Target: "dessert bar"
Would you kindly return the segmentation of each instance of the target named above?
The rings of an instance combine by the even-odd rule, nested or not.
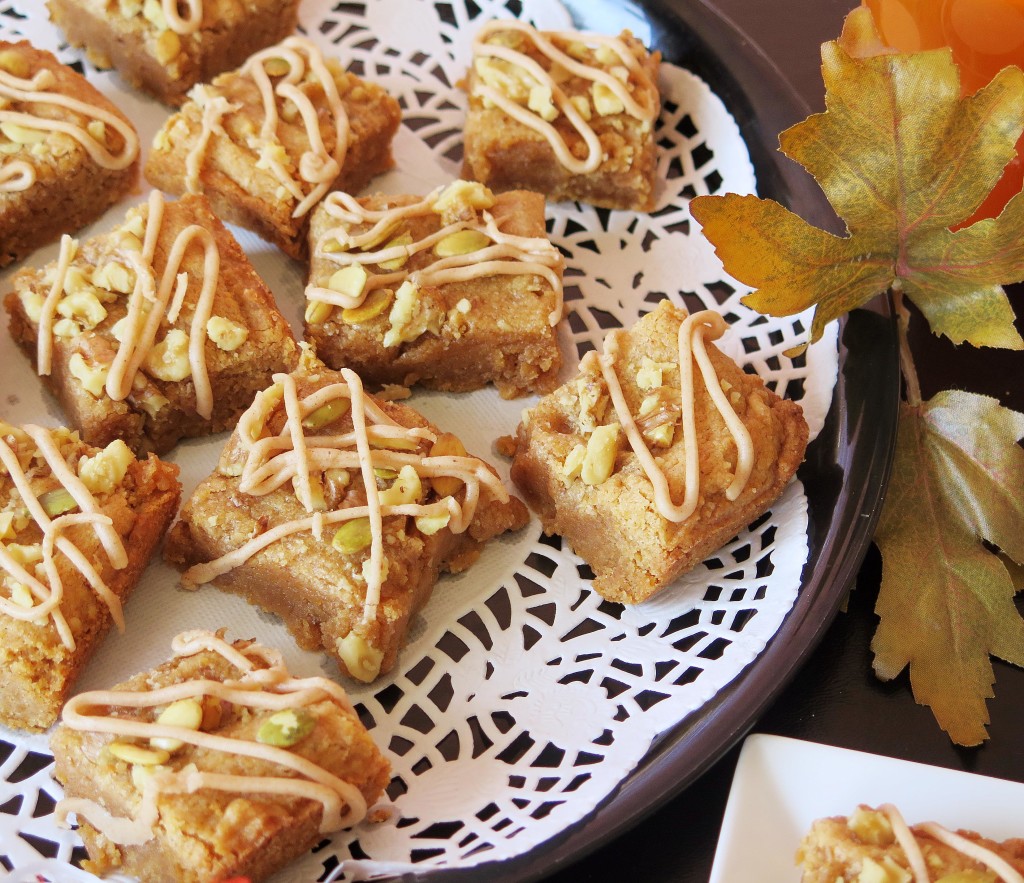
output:
[[[0,421],[0,701],[0,722],[10,726],[40,731],[54,722],[78,675],[112,623],[124,630],[123,606],[176,513],[181,491],[177,467],[152,457],[137,460],[122,441],[114,441],[101,450],[88,446],[73,431],[29,425],[19,428]]]
[[[607,599],[624,603],[640,603],[729,540],[773,503],[801,463],[809,432],[799,404],[780,399],[755,375],[748,374],[709,343],[726,331],[725,321],[713,310],[688,315],[664,300],[629,331],[611,331],[601,354],[592,350],[582,359],[578,375],[526,412],[515,439],[512,479],[541,518],[546,534],[560,534],[595,571],[594,588]]]
[[[325,649],[351,677],[368,682],[393,668],[412,616],[427,600],[441,571],[461,572],[479,556],[482,544],[498,534],[524,526],[528,517],[524,504],[509,494],[491,467],[466,451],[457,437],[444,433],[404,404],[378,400],[365,393],[355,371],[329,371],[307,351],[297,373],[275,375],[273,385],[258,395],[225,448],[216,471],[198,486],[168,537],[165,558],[185,571],[181,580],[187,588],[210,582],[278,615],[305,649]]]
[[[574,200],[608,208],[648,211],[655,209],[657,166],[654,127],[661,107],[657,82],[660,55],[648,53],[640,41],[626,31],[617,37],[571,32],[540,32],[524,22],[502,19],[490,22],[481,29],[473,43],[473,58],[467,81],[469,108],[465,125],[463,177],[478,180],[495,190],[524,189],[544,193],[552,201]]]
[[[174,0],[46,0],[52,21],[62,29],[70,44],[85,48],[91,62],[100,68],[115,68],[128,83],[169,105],[181,105],[190,89],[197,83],[206,82],[218,74],[242,64],[251,54],[286,37],[296,29],[299,0],[188,0],[187,4]]]
[[[311,228],[311,274],[306,292],[305,337],[316,344],[318,354],[331,368],[351,367],[369,384],[417,384],[452,391],[473,390],[492,382],[504,398],[553,390],[561,361],[555,326],[561,315],[561,278],[564,260],[545,235],[544,197],[520,190],[496,195],[480,184],[458,181],[425,197],[376,195],[358,200],[342,192],[330,194],[314,213]]]
[[[292,677],[279,652],[250,641],[227,642],[223,634],[197,630],[176,636],[172,661],[107,690],[79,694],[69,702],[51,742],[57,779],[66,791],[55,812],[61,821],[74,812],[89,858],[82,866],[100,876],[113,872],[135,876],[140,880],[206,883],[244,876],[254,883],[270,875],[338,830],[360,823],[387,783],[390,767],[368,735],[342,688],[324,677]]]
[[[112,232],[80,243],[64,236],[57,261],[40,270],[24,269],[13,278],[14,291],[5,298],[13,335],[61,403],[68,420],[91,444],[102,445],[121,438],[135,451],[167,451],[180,439],[229,429],[275,371],[291,369],[297,361],[298,347],[272,296],[230,233],[211,211],[203,196],[189,196],[170,204],[155,190],[146,204],[129,210],[126,221]]]
[[[173,194],[204,192],[219,217],[252,230],[295,258],[305,257],[310,210],[329,192],[338,188],[354,193],[392,166],[391,142],[401,119],[399,105],[383,88],[346,72],[336,59],[325,58],[315,44],[305,38],[291,37],[254,55],[240,69],[218,76],[212,83],[198,86],[180,112],[171,116],[156,136],[144,170],[151,184]]]
[[[52,54],[33,48],[28,42],[10,43],[0,41],[0,268],[29,254],[35,249],[93,221],[131,190],[138,177],[139,139],[128,118],[79,74],[59,62]]]

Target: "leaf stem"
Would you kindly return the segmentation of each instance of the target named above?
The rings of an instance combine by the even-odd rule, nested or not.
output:
[[[902,291],[894,287],[891,291],[896,312],[899,344],[900,362],[905,384],[905,394],[908,405],[916,408],[922,404],[921,391],[918,376],[909,344],[908,333],[910,318],[910,313],[905,305]]]

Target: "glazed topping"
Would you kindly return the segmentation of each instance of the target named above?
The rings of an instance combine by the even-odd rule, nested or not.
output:
[[[213,651],[238,670],[238,678],[221,681],[211,679],[191,680],[153,689],[97,691],[79,694],[67,703],[62,714],[63,725],[74,730],[114,735],[104,750],[115,758],[132,764],[132,777],[142,796],[134,818],[115,818],[94,800],[79,798],[61,800],[56,811],[59,824],[74,811],[117,845],[141,845],[151,839],[159,819],[159,795],[210,789],[229,792],[276,794],[316,801],[324,807],[319,830],[325,834],[353,825],[366,815],[366,803],[358,788],[290,749],[316,729],[316,715],[307,708],[328,701],[353,716],[355,711],[341,686],[323,677],[295,678],[289,673],[279,653],[253,643],[228,644],[221,634],[198,630],[177,635],[171,646],[179,659]],[[168,761],[186,745],[236,757],[248,757],[281,767],[281,775],[222,774],[200,770],[192,763]],[[229,735],[219,729],[225,703],[248,711],[262,720],[253,739]],[[127,711],[149,710],[148,714],[128,716]],[[207,724],[207,709],[215,709],[214,719]]]
[[[255,53],[239,71],[239,75],[251,78],[260,94],[263,108],[263,121],[259,134],[250,139],[248,146],[259,154],[257,168],[270,170],[283,189],[282,196],[288,195],[297,202],[291,217],[302,218],[319,202],[341,172],[349,142],[349,121],[334,78],[320,50],[309,39],[290,37],[279,44]],[[200,190],[199,177],[211,135],[215,132],[223,135],[222,118],[241,109],[241,105],[229,102],[214,91],[216,87],[198,86],[192,96],[203,109],[199,139],[186,157],[186,185],[192,193]],[[293,163],[282,142],[279,132],[282,113],[294,113],[301,119],[308,147],[297,160],[296,176],[290,168]],[[334,152],[328,152],[321,130],[321,113],[329,119],[334,128]],[[312,100],[317,93],[322,93],[322,100]]]
[[[1005,883],[1024,883],[1024,877],[999,856],[990,850],[933,822],[918,824],[917,829],[957,851],[966,857],[990,869]],[[908,826],[897,808],[889,803],[879,808],[891,825],[894,837],[906,856],[915,883],[928,883],[932,880],[922,848],[912,829]]]
[[[754,453],[750,434],[730,403],[705,348],[704,339],[718,339],[728,327],[720,315],[708,309],[689,316],[681,324],[678,334],[681,422],[685,461],[684,500],[679,504],[673,503],[666,474],[652,454],[625,399],[615,368],[619,350],[619,332],[611,332],[606,339],[604,353],[599,356],[594,352],[588,353],[581,363],[581,370],[593,370],[595,360],[605,381],[617,417],[633,451],[654,488],[656,508],[664,519],[678,523],[690,517],[696,509],[700,487],[700,453],[698,449],[695,418],[693,362],[697,362],[707,391],[733,438],[737,451],[737,460],[733,479],[726,491],[729,501],[737,499],[746,486],[752,469]]]
[[[256,497],[268,494],[289,483],[309,517],[276,525],[223,557],[192,567],[181,578],[186,587],[208,582],[236,567],[280,539],[307,530],[318,536],[327,525],[340,526],[331,545],[346,555],[370,551],[361,568],[366,587],[363,622],[375,620],[385,573],[383,519],[412,516],[422,532],[429,534],[445,526],[454,533],[463,533],[472,521],[483,487],[491,497],[507,503],[508,494],[500,480],[481,460],[458,451],[450,454],[429,429],[403,426],[388,416],[374,400],[364,394],[358,374],[343,368],[343,382],[330,384],[300,398],[292,375],[275,374],[273,386],[257,396],[252,406],[240,419],[237,432],[244,454],[238,490]],[[329,510],[324,495],[325,482],[341,472],[361,478],[364,501]],[[435,499],[427,503],[428,492],[424,479],[432,485]],[[391,486],[378,490],[378,477]],[[359,538],[364,526],[367,542]],[[461,501],[454,495],[464,488]]]
[[[568,32],[539,32],[528,24],[512,20],[496,20],[483,25],[473,45],[475,80],[472,93],[545,138],[562,166],[573,174],[586,174],[597,170],[604,158],[599,136],[589,122],[593,117],[625,114],[651,127],[658,113],[657,89],[643,66],[623,38]],[[562,133],[552,124],[562,116],[586,147],[586,157],[578,158]],[[577,78],[589,84],[587,92],[570,95],[562,86]],[[541,55],[548,64],[539,63],[535,56]]]
[[[561,253],[544,237],[521,237],[503,232],[488,209],[494,206],[494,194],[478,183],[458,181],[446,188],[439,188],[420,201],[383,210],[370,210],[345,192],[333,192],[323,202],[325,211],[338,225],[327,230],[316,242],[314,256],[339,266],[326,285],[309,284],[305,293],[311,304],[325,304],[353,312],[376,302],[375,298],[386,293],[383,310],[390,301],[391,292],[397,290],[396,303],[390,317],[392,329],[385,337],[384,346],[394,345],[424,333],[428,324],[411,321],[416,294],[421,288],[497,276],[541,276],[556,296],[556,304],[549,316],[550,325],[556,325],[562,314]],[[438,230],[415,241],[402,227],[411,218],[440,217]],[[414,271],[405,265],[413,255],[431,254],[430,263]],[[412,302],[406,307],[410,318],[402,317],[403,296]]]
[[[195,223],[180,230],[170,245],[162,273],[158,274],[154,261],[163,226],[165,202],[160,191],[151,192],[144,221],[132,220],[119,235],[121,264],[115,261],[94,269],[89,282],[83,282],[81,268],[73,265],[78,243],[64,235],[50,290],[39,310],[37,362],[40,376],[50,374],[53,336],[59,332],[73,336],[105,319],[106,311],[97,295],[100,287],[116,299],[115,292],[128,294],[127,315],[111,329],[120,343],[99,384],[109,398],[123,401],[143,379],[141,373],[143,366],[151,375],[166,381],[180,381],[190,376],[195,389],[197,413],[206,420],[212,415],[213,397],[205,357],[205,346],[220,269],[220,253],[211,232]],[[200,284],[188,333],[172,327],[161,341],[156,339],[162,323],[176,323],[190,285]],[[186,253],[194,244],[203,250],[202,280],[195,280],[181,267]],[[69,328],[61,322],[76,322]],[[56,322],[57,313],[66,318]]]
[[[74,454],[67,446],[75,447],[68,434],[28,424],[20,430],[0,422],[0,462],[11,486],[4,510],[0,514],[0,568],[8,595],[0,595],[0,611],[16,619],[35,622],[51,618],[64,646],[73,651],[77,643],[61,610],[63,584],[56,558],[58,551],[84,578],[107,607],[119,630],[125,630],[120,599],[112,592],[79,546],[65,533],[70,527],[87,526],[93,530],[114,570],[123,568],[129,563],[124,546],[109,517],[102,513],[93,492],[112,490],[119,483],[132,457],[123,442],[116,441],[92,458],[81,458],[74,466],[68,458]],[[8,542],[33,521],[43,537],[37,544],[25,545]],[[44,492],[38,491],[39,478],[47,473],[57,484]]]
[[[5,162],[6,146],[12,145],[15,150],[41,155],[51,151],[50,132],[68,137],[78,143],[97,166],[110,170],[126,169],[138,156],[139,142],[134,129],[114,113],[97,106],[53,90],[57,80],[50,70],[40,69],[31,76],[16,69],[23,63],[27,69],[28,62],[12,48],[0,52],[0,193],[27,190],[36,182],[35,166],[23,159]],[[123,142],[120,150],[113,154],[108,147],[107,126],[117,132]],[[65,110],[88,121],[83,124],[67,119],[59,110]]]

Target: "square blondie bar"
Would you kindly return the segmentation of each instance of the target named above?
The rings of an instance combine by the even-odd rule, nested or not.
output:
[[[0,41],[0,268],[23,257],[39,247],[96,219],[134,187],[138,174],[139,139],[130,121],[106,98],[73,69],[59,63],[52,54],[33,48],[28,42],[10,43]]]
[[[134,450],[168,451],[181,438],[228,430],[275,371],[292,369],[298,359],[298,346],[273,297],[229,232],[211,211],[204,197],[189,196],[170,204],[155,190],[147,204],[130,210],[124,225],[80,244],[66,237],[58,260],[44,269],[23,269],[13,280],[14,291],[5,298],[13,336],[34,362],[36,369],[58,398],[69,420],[91,444],[102,445],[120,437]]]
[[[99,875],[116,872],[147,881],[209,883],[243,876],[256,883],[313,847],[332,832],[358,823],[383,793],[390,767],[370,738],[341,687],[323,677],[294,678],[276,650],[247,641],[226,642],[222,634],[195,630],[176,637],[174,659],[108,690],[80,694],[70,701],[51,741],[57,779],[65,788],[65,797],[57,806],[58,820],[74,812],[89,856],[83,867]]]
[[[885,805],[875,808],[862,805],[847,817],[837,816],[816,820],[797,851],[796,862],[801,867],[803,883],[861,883],[866,880],[893,881],[910,881],[916,878],[943,881],[1017,880],[1024,874],[1024,838],[1012,838],[1000,843],[968,830],[952,831],[934,822],[909,825],[895,806]],[[915,872],[925,869],[923,877]]]
[[[330,194],[314,213],[311,228],[311,272],[306,292],[305,337],[315,343],[319,355],[331,368],[351,367],[368,383],[422,385],[445,390],[466,391],[494,383],[504,398],[553,390],[561,361],[555,325],[561,315],[562,256],[545,236],[544,196],[522,190],[495,195],[480,184],[459,181],[426,197],[376,195],[357,200],[345,193]]]
[[[581,361],[579,375],[526,411],[515,440],[511,477],[542,521],[545,533],[562,535],[595,572],[594,589],[610,600],[628,604],[643,601],[723,544],[772,505],[802,461],[809,432],[799,404],[778,398],[757,376],[748,374],[711,344],[727,326],[718,314],[707,310],[689,317],[666,300],[628,331],[613,331],[606,339],[604,353],[590,352]]]
[[[120,440],[101,450],[84,444],[73,431],[30,426],[20,428],[0,421],[0,635],[0,722],[10,726],[39,731],[53,724],[78,675],[112,623],[124,629],[123,607],[176,513],[181,491],[177,467],[152,457],[137,460]]]
[[[455,436],[440,431],[402,403],[380,401],[364,393],[355,371],[329,371],[307,351],[298,372],[274,376],[274,385],[257,397],[225,448],[216,471],[202,482],[185,505],[164,546],[166,560],[185,571],[182,580],[187,588],[210,582],[278,615],[304,648],[326,650],[351,677],[368,682],[393,667],[414,613],[425,604],[441,571],[461,572],[478,557],[483,543],[502,532],[523,527],[529,518],[524,504],[509,494],[491,466],[468,454]]]
[[[525,189],[543,193],[552,201],[574,200],[613,209],[654,210],[657,165],[654,127],[661,107],[657,82],[660,54],[647,52],[640,41],[625,31],[618,37],[570,32],[544,32],[515,20],[495,20],[482,27],[474,43],[472,64],[467,79],[469,106],[465,127],[463,177],[478,180],[495,190]]]
[[[190,88],[242,63],[253,53],[283,39],[296,29],[299,0],[191,0],[187,5],[174,0],[46,0],[51,19],[64,32],[70,44],[86,49],[89,58],[98,68],[115,68],[126,81],[168,105],[182,105]]]
[[[145,166],[145,176],[153,185],[171,193],[200,192],[206,194],[219,217],[252,230],[296,258],[305,257],[310,210],[328,193],[336,188],[356,193],[374,177],[392,167],[391,142],[400,121],[400,106],[383,88],[344,71],[336,59],[326,58],[312,41],[294,36],[253,56],[240,69],[221,75],[210,84],[198,86],[180,111],[170,117],[155,138]]]

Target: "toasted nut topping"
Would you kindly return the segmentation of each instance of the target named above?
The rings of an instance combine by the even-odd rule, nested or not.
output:
[[[304,314],[304,319],[307,324],[324,324],[329,320],[334,309],[334,306],[325,302],[316,300],[308,300]]]
[[[552,90],[550,86],[538,84],[531,87],[528,102],[528,107],[540,116],[544,120],[551,123],[560,113],[553,103],[552,98]]]
[[[247,328],[224,317],[218,316],[211,316],[206,327],[208,337],[222,350],[229,352],[236,350],[247,340],[249,332]]]
[[[567,454],[561,470],[563,475],[570,479],[578,477],[580,474],[586,454],[586,446],[583,444],[578,444]]]
[[[79,477],[91,493],[106,493],[111,491],[121,483],[128,468],[134,457],[124,440],[116,439],[92,457],[85,457],[80,460],[78,466]]]
[[[163,65],[166,65],[178,56],[181,51],[181,42],[178,34],[171,30],[165,30],[159,34],[155,42],[154,49],[154,54],[158,62]]]
[[[383,269],[390,271],[401,269],[408,260],[408,254],[404,254],[390,260],[380,262],[379,266]],[[392,239],[383,246],[384,250],[399,246],[408,246],[413,244],[413,238],[407,231],[399,236]]]
[[[15,532],[13,528],[14,517],[14,513],[9,511],[0,512],[0,540],[4,540],[11,539],[15,536]]]
[[[895,842],[895,836],[890,822],[885,813],[865,808],[858,808],[850,815],[848,822],[850,830],[861,840],[872,845],[885,847]]]
[[[869,856],[865,856],[862,863],[860,872],[856,879],[858,883],[911,883],[913,877],[908,871],[897,864],[891,857],[886,855],[882,859],[881,863],[877,862]],[[979,881],[993,878],[987,876],[982,878],[970,877],[966,879]],[[961,875],[957,874],[954,879]]]
[[[14,582],[11,586],[10,600],[19,606],[25,609],[30,609],[35,605],[35,600],[30,589],[24,584],[20,582]]]
[[[389,307],[394,296],[393,290],[386,289],[376,289],[369,294],[359,307],[342,309],[342,321],[346,324],[359,324],[367,322],[386,311]]]
[[[203,705],[195,698],[185,698],[171,703],[156,717],[156,724],[178,727],[195,731],[199,731],[203,718]],[[168,737],[154,737],[150,739],[150,744],[153,748],[173,753],[183,747],[185,743],[179,739]]]
[[[349,520],[343,523],[336,532],[332,541],[332,546],[337,550],[345,554],[353,554],[367,548],[372,543],[372,532],[369,517],[362,517]]]
[[[449,525],[450,519],[450,513],[445,513],[441,515],[431,516],[424,515],[422,516],[417,516],[414,520],[416,528],[423,534],[427,536],[432,536]]]
[[[74,352],[69,360],[68,367],[73,377],[77,378],[84,389],[93,395],[99,397],[103,392],[109,370],[107,365],[94,366],[87,362],[80,352]]]
[[[47,515],[53,518],[65,513],[78,509],[78,503],[67,489],[61,487],[43,493],[38,499]]]
[[[10,121],[5,121],[0,124],[0,132],[11,141],[18,144],[36,144],[44,142],[47,136],[45,131],[20,125]]]
[[[30,68],[28,60],[17,51],[13,49],[7,49],[0,52],[0,69],[12,74],[17,77],[22,78],[27,78],[30,73]]]
[[[434,201],[433,210],[446,218],[450,216],[454,218],[467,209],[489,209],[493,207],[495,200],[493,193],[481,183],[461,180],[457,180],[444,189]]]
[[[134,273],[121,264],[113,261],[93,271],[92,276],[92,283],[113,292],[125,294],[131,293],[134,287]]]
[[[451,433],[442,433],[433,444],[429,453],[430,457],[449,456],[467,456],[467,451],[459,438]],[[441,496],[454,496],[463,485],[462,480],[453,476],[438,476],[430,479],[435,492]]]
[[[261,438],[266,426],[266,422],[274,411],[283,400],[284,392],[282,384],[276,383],[257,394],[252,407],[259,406],[258,417],[253,421],[252,430],[252,441],[257,441]]]
[[[353,264],[342,268],[331,275],[326,287],[336,292],[357,298],[362,294],[368,275],[367,271],[359,264]]]
[[[381,506],[394,506],[410,504],[418,501],[422,494],[422,484],[418,473],[413,465],[405,465],[400,470],[397,477],[391,486],[379,492],[378,496]]]
[[[618,439],[621,426],[617,423],[613,423],[596,427],[588,440],[585,458],[581,470],[581,477],[584,483],[594,486],[601,484],[608,479],[614,470],[615,458],[618,447]]]
[[[291,67],[287,60],[283,58],[269,58],[264,63],[264,69],[269,76],[275,77],[279,77],[287,75],[291,69]]]
[[[275,713],[262,722],[257,733],[257,741],[261,743],[284,748],[292,747],[308,736],[316,726],[317,718],[308,711],[302,708],[279,711]]]
[[[337,398],[317,408],[308,414],[302,421],[302,427],[309,429],[320,429],[336,421],[349,412],[351,405],[350,400],[346,398]]]
[[[118,741],[113,741],[106,746],[107,752],[114,757],[134,765],[153,766],[163,764],[171,757],[168,751],[156,749],[149,749],[133,743]]]
[[[384,652],[371,645],[362,637],[355,633],[351,632],[343,638],[337,640],[336,645],[339,656],[352,677],[365,683],[369,683],[379,674]]]
[[[491,243],[491,239],[483,232],[473,229],[465,229],[447,235],[435,244],[434,251],[438,257],[445,257],[468,254],[483,249]]]
[[[212,696],[203,696],[201,701],[203,714],[200,729],[206,732],[212,731],[216,729],[220,726],[223,715],[223,705],[220,698]]]
[[[168,24],[163,12],[162,3],[158,0],[144,0],[142,12],[144,17],[154,25],[157,29],[162,31],[168,29]]]
[[[604,83],[594,82],[591,89],[594,107],[597,112],[603,116],[618,114],[624,112],[624,106],[618,95]]]
[[[569,99],[584,120],[589,122],[592,117],[592,113],[590,104],[586,97],[582,95],[574,95]]]
[[[172,328],[163,340],[155,344],[146,357],[145,364],[147,368],[153,376],[161,380],[174,382],[183,380],[191,375],[191,367],[188,356],[188,335],[180,329]]]
[[[64,317],[75,320],[81,324],[86,330],[90,330],[103,321],[108,313],[96,295],[88,291],[82,290],[66,296],[58,303],[57,312]]]

